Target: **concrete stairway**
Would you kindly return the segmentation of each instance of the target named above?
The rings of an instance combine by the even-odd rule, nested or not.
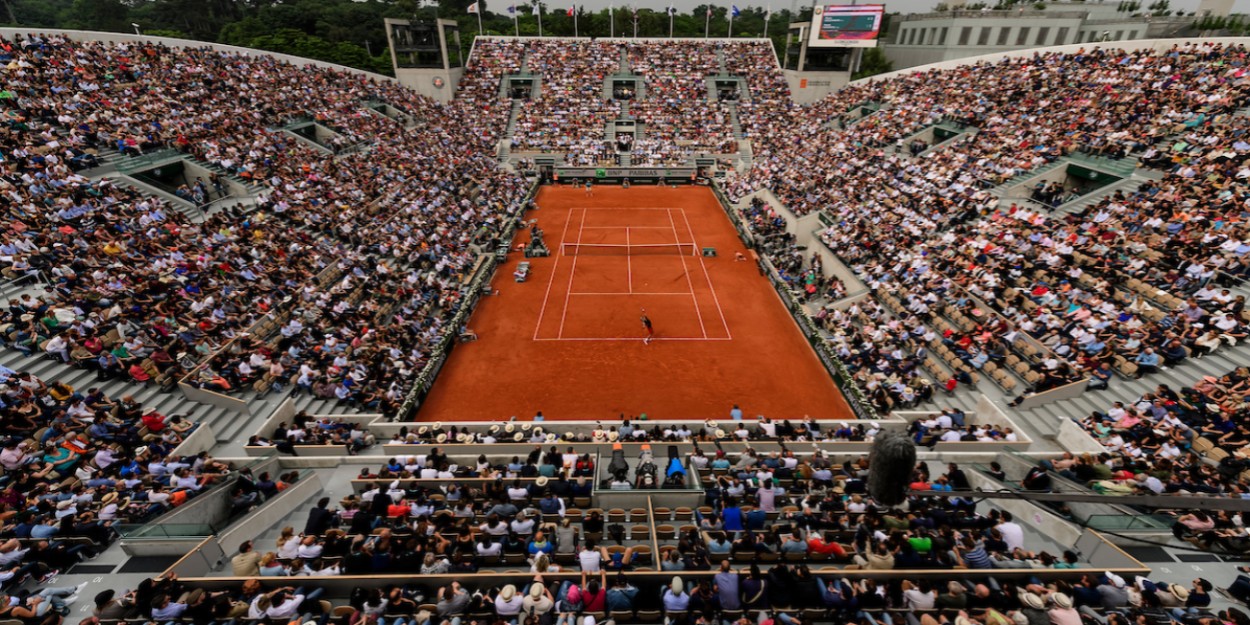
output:
[[[631,70],[629,60],[629,56],[626,48],[622,46],[620,53],[619,73],[624,74],[630,74]]]
[[[506,127],[502,137],[498,151],[498,158],[501,163],[509,161],[510,152],[516,124],[519,118],[521,111],[521,100],[513,100]]]
[[[739,119],[737,104],[732,102],[726,102],[725,107],[729,114],[733,135],[735,139],[742,140],[746,138]]]
[[[1118,375],[1112,379],[1109,391],[1089,391],[1075,398],[1046,404],[1033,409],[1020,411],[1022,417],[1053,429],[1057,427],[1060,419],[1069,418],[1080,419],[1086,417],[1093,411],[1105,412],[1115,401],[1132,402],[1146,392],[1152,392],[1161,384],[1166,384],[1174,391],[1193,384],[1206,375],[1221,376],[1250,361],[1250,344],[1244,342],[1234,347],[1225,346],[1216,352],[1199,359],[1189,358],[1176,367],[1137,379],[1128,378]]]
[[[95,371],[76,368],[40,355],[24,356],[16,350],[6,349],[2,352],[5,365],[15,370],[28,372],[47,382],[62,381],[80,392],[90,388],[101,388],[110,398],[117,399],[128,395],[132,396],[146,408],[154,408],[166,415],[177,414],[185,415],[193,421],[206,424],[211,427],[218,441],[244,440],[251,432],[247,426],[259,417],[255,414],[250,416],[224,409],[192,402],[184,397],[180,391],[165,392],[157,385],[143,386],[118,378],[106,381],[97,380]]]
[[[156,197],[167,201],[169,205],[192,221],[197,222],[203,221],[203,214],[195,207],[193,203],[183,199],[174,194],[126,175],[112,175],[115,187],[134,189],[143,195]]]
[[[1122,191],[1127,195],[1131,195],[1149,179],[1144,177],[1131,177],[1106,186],[1073,201],[1059,206],[1055,211],[1056,216],[1076,213],[1090,206],[1095,205],[1108,196],[1113,194],[1117,191]]]

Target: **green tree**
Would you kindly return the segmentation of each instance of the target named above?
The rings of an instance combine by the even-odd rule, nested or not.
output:
[[[72,29],[97,30],[115,32],[126,32],[131,30],[129,15],[129,7],[120,0],[75,0],[71,14],[63,26]]]
[[[893,63],[885,55],[881,47],[877,47],[865,49],[860,64],[859,71],[855,72],[852,78],[856,80],[869,77],[888,72],[893,71]]]

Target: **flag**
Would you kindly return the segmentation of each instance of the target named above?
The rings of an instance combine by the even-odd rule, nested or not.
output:
[[[479,11],[479,2],[474,2],[467,8],[467,13],[472,14],[477,14]]]
[[[765,17],[765,21],[769,21],[769,20],[771,16],[771,6],[769,6],[766,12]]]
[[[675,7],[670,4],[667,9],[667,13],[671,16],[675,15],[677,11],[676,11]]]
[[[570,7],[567,11],[567,15],[570,16],[574,16],[576,10],[576,6],[575,4],[570,6]]]
[[[713,13],[712,7],[709,5],[706,12],[706,17],[711,17]]]
[[[739,8],[735,5],[731,5],[732,11],[732,17],[736,18],[740,16],[740,12]]]
[[[516,6],[517,5],[513,4],[508,7],[507,12],[511,15],[515,15],[516,13]]]

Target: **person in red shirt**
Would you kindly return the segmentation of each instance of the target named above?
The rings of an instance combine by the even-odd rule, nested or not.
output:
[[[159,433],[165,429],[165,416],[153,409],[142,415],[141,421],[150,433]]]
[[[402,518],[407,516],[410,511],[410,507],[402,499],[392,504],[387,507],[387,516],[390,518]]]
[[[819,533],[811,533],[807,542],[807,546],[809,554],[813,554],[817,553],[831,555],[837,558],[844,558],[847,552],[844,547],[837,543],[832,534],[827,535],[822,537]]]

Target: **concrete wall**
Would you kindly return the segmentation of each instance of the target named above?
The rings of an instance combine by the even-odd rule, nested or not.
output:
[[[452,68],[448,69],[434,68],[396,68],[397,79],[400,84],[413,90],[420,94],[442,102],[449,102],[454,98],[459,82],[463,75],[463,68]]]
[[[1011,512],[1017,522],[1032,527],[1039,533],[1062,545],[1074,545],[1082,533],[1082,529],[1054,514],[1048,509],[1024,500],[997,499],[993,502],[998,507]],[[965,471],[973,489],[980,489],[993,491],[1004,489],[1004,485],[978,471]]]
[[[1070,419],[1065,418],[1060,422],[1055,440],[1061,448],[1075,454],[1086,453],[1096,454],[1106,451],[1104,447],[1091,435],[1078,424]]]
[[[228,528],[216,536],[216,542],[225,553],[235,553],[243,541],[253,539],[284,519],[306,502],[322,492],[322,482],[316,472],[304,477]]]
[[[171,453],[176,456],[180,456],[195,455],[202,451],[210,451],[217,443],[215,435],[211,427],[204,423],[200,423]]]
[[[781,71],[789,86],[793,100],[798,104],[803,105],[815,103],[830,93],[839,90],[850,82],[851,72],[815,71],[799,71],[786,69]]]
[[[933,70],[946,70],[977,63],[997,63],[1006,58],[1030,57],[1037,53],[1045,54],[1052,53],[1070,54],[1099,47],[1112,47],[1129,51],[1148,49],[1160,51],[1169,49],[1174,46],[1192,43],[1206,43],[1236,45],[1250,45],[1250,37],[1222,37],[1218,38],[1194,38],[1148,39],[1114,42],[1100,46],[1093,44],[1072,44],[1056,46],[1015,50],[998,53],[991,53],[952,60],[941,61],[886,73],[852,82],[851,84],[861,84],[867,81],[887,80],[912,73]]]

